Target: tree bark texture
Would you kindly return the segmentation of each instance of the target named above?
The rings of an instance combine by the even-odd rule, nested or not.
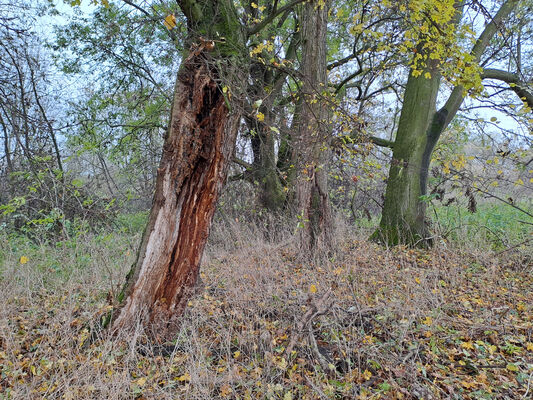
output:
[[[259,121],[255,118],[251,117],[246,118],[246,122],[250,131],[252,132],[251,142],[253,155],[253,170],[252,179],[259,184],[259,199],[261,206],[270,211],[278,211],[284,206],[286,197],[277,168],[276,160],[275,141],[275,132],[269,128],[275,124],[274,101],[281,91],[281,85],[276,85],[270,93],[266,94],[265,87],[275,85],[275,77],[272,70],[268,68],[261,62],[255,60],[251,67],[251,75],[254,83],[248,88],[248,94],[253,101],[261,100],[262,103],[258,110],[264,115],[264,121]]]
[[[127,284],[122,295],[123,304],[112,326],[119,329],[128,326],[140,319],[164,331],[172,325],[183,311],[197,280],[201,258],[207,239],[216,203],[225,180],[229,163],[232,157],[240,116],[236,113],[230,113],[224,97],[216,82],[218,73],[202,52],[186,60],[179,73],[176,85],[170,123],[157,176],[155,196],[148,224],[144,233],[137,260],[129,275]]]
[[[296,208],[299,220],[298,239],[300,251],[304,255],[315,253],[319,250],[327,252],[333,248],[333,220],[329,200],[327,179],[329,151],[327,145],[329,133],[328,126],[328,106],[323,94],[327,89],[327,61],[326,57],[327,47],[327,19],[329,2],[320,6],[317,1],[311,1],[304,4],[302,23],[302,58],[300,70],[303,82],[300,94],[301,101],[298,113],[295,113],[295,136],[293,153],[296,172]]]
[[[136,260],[129,273],[119,299],[120,305],[112,320],[113,331],[134,327],[139,321],[142,325],[152,327],[155,335],[163,339],[172,335],[178,325],[178,319],[184,310],[196,284],[202,255],[208,236],[218,197],[224,184],[233,155],[241,113],[240,101],[246,76],[245,36],[232,0],[177,0],[187,19],[190,50],[182,54],[183,60],[176,81],[169,125],[157,174],[155,193],[149,219]]]
[[[380,226],[373,237],[392,245],[403,243],[421,243],[429,239],[429,232],[425,219],[425,213],[426,203],[420,199],[425,194],[426,186],[426,180],[430,157],[434,147],[433,138],[427,134],[434,117],[436,101],[441,76],[434,70],[430,70],[432,76],[429,80],[422,75],[417,77],[410,74],[405,91],[404,100],[396,137],[386,190],[384,206]]]

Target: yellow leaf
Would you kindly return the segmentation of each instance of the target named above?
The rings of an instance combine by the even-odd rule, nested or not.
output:
[[[417,284],[421,284],[421,281],[419,277],[417,277],[416,276],[415,281]]]
[[[462,381],[461,382],[462,386],[463,386],[468,389],[471,388],[475,387],[476,385],[476,383],[474,382],[469,382],[464,380]]]
[[[423,324],[428,326],[432,325],[433,322],[432,317],[428,316],[422,321]]]
[[[506,367],[507,370],[514,372],[518,371],[519,369],[515,364],[509,363],[508,363]]]
[[[316,285],[312,284],[310,287],[310,289],[309,289],[311,293],[315,293],[317,292],[317,288]]]
[[[532,342],[528,342],[527,344],[526,342],[526,349],[529,351],[533,352],[533,344]]]
[[[29,258],[25,256],[21,256],[19,261],[21,265],[22,264],[26,264],[29,260]]]
[[[147,378],[145,377],[141,377],[143,378],[139,378],[136,382],[137,385],[140,386],[144,386],[146,384]]]
[[[169,14],[164,20],[164,24],[167,29],[171,30],[176,27],[176,18],[174,14]]]
[[[187,382],[191,380],[191,375],[187,372],[181,376],[177,378],[177,380],[182,382],[187,381]]]
[[[236,360],[240,355],[241,354],[240,351],[235,351],[233,355],[233,356]]]
[[[220,388],[220,394],[222,397],[226,397],[231,393],[231,389],[229,385],[227,383]]]
[[[474,349],[474,345],[473,345],[472,341],[467,341],[469,342],[464,342],[461,344],[461,348],[462,346],[463,348],[472,350]]]
[[[368,381],[372,376],[372,373],[370,371],[366,370],[365,370],[362,375],[364,379]]]

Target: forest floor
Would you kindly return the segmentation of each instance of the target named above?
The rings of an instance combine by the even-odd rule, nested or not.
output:
[[[0,237],[0,399],[333,399],[533,399],[533,263],[528,253],[510,250],[496,257],[490,252],[440,243],[429,252],[404,248],[386,249],[362,239],[340,242],[336,256],[319,264],[301,263],[291,243],[267,244],[244,235],[227,249],[209,246],[201,269],[203,288],[191,299],[175,342],[163,346],[150,344],[141,329],[111,337],[102,332],[91,337],[100,317],[110,309],[109,299],[115,294],[133,258],[139,235],[112,234],[74,239],[54,246],[30,246],[25,242]]]

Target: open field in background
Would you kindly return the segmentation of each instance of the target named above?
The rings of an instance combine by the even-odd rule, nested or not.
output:
[[[275,226],[274,220],[259,226],[234,217],[218,215],[201,268],[202,285],[188,307],[180,333],[172,345],[149,345],[142,331],[124,333],[112,339],[101,333],[91,339],[89,331],[107,311],[134,257],[146,217],[145,213],[120,217],[116,226],[99,235],[84,233],[53,245],[37,244],[21,237],[0,235],[0,399],[178,399],[396,399],[528,399],[533,393],[533,267],[531,242],[512,247],[533,237],[525,216],[504,205],[483,204],[475,215],[456,208],[438,209],[440,231],[450,233],[429,252],[404,248],[385,249],[366,240],[370,227],[339,227],[337,255],[313,265],[297,261],[297,252],[287,234],[265,235],[266,230]]]

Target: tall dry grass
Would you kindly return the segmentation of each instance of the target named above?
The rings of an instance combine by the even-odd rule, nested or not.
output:
[[[252,224],[233,218],[220,218],[213,229],[201,270],[202,290],[191,299],[175,342],[163,345],[150,343],[141,328],[112,337],[105,332],[95,333],[99,319],[108,309],[110,297],[117,291],[133,259],[140,234],[86,235],[61,246],[35,245],[2,236],[0,247],[4,264],[0,268],[0,399],[178,399],[233,399],[476,398],[475,391],[492,392],[496,398],[520,398],[528,395],[530,382],[520,378],[533,372],[533,360],[527,345],[532,335],[533,272],[520,253],[507,252],[504,259],[493,258],[490,251],[439,242],[433,250],[425,252],[403,248],[386,249],[365,240],[367,233],[339,225],[337,254],[318,263],[302,262],[291,238],[291,228],[276,220]],[[300,332],[297,328],[308,311],[328,294],[325,312],[310,319]],[[293,353],[284,354],[291,339],[296,342]],[[510,351],[505,350],[510,343],[517,347]],[[30,259],[21,265],[21,255]],[[482,368],[499,363],[499,368]]]

